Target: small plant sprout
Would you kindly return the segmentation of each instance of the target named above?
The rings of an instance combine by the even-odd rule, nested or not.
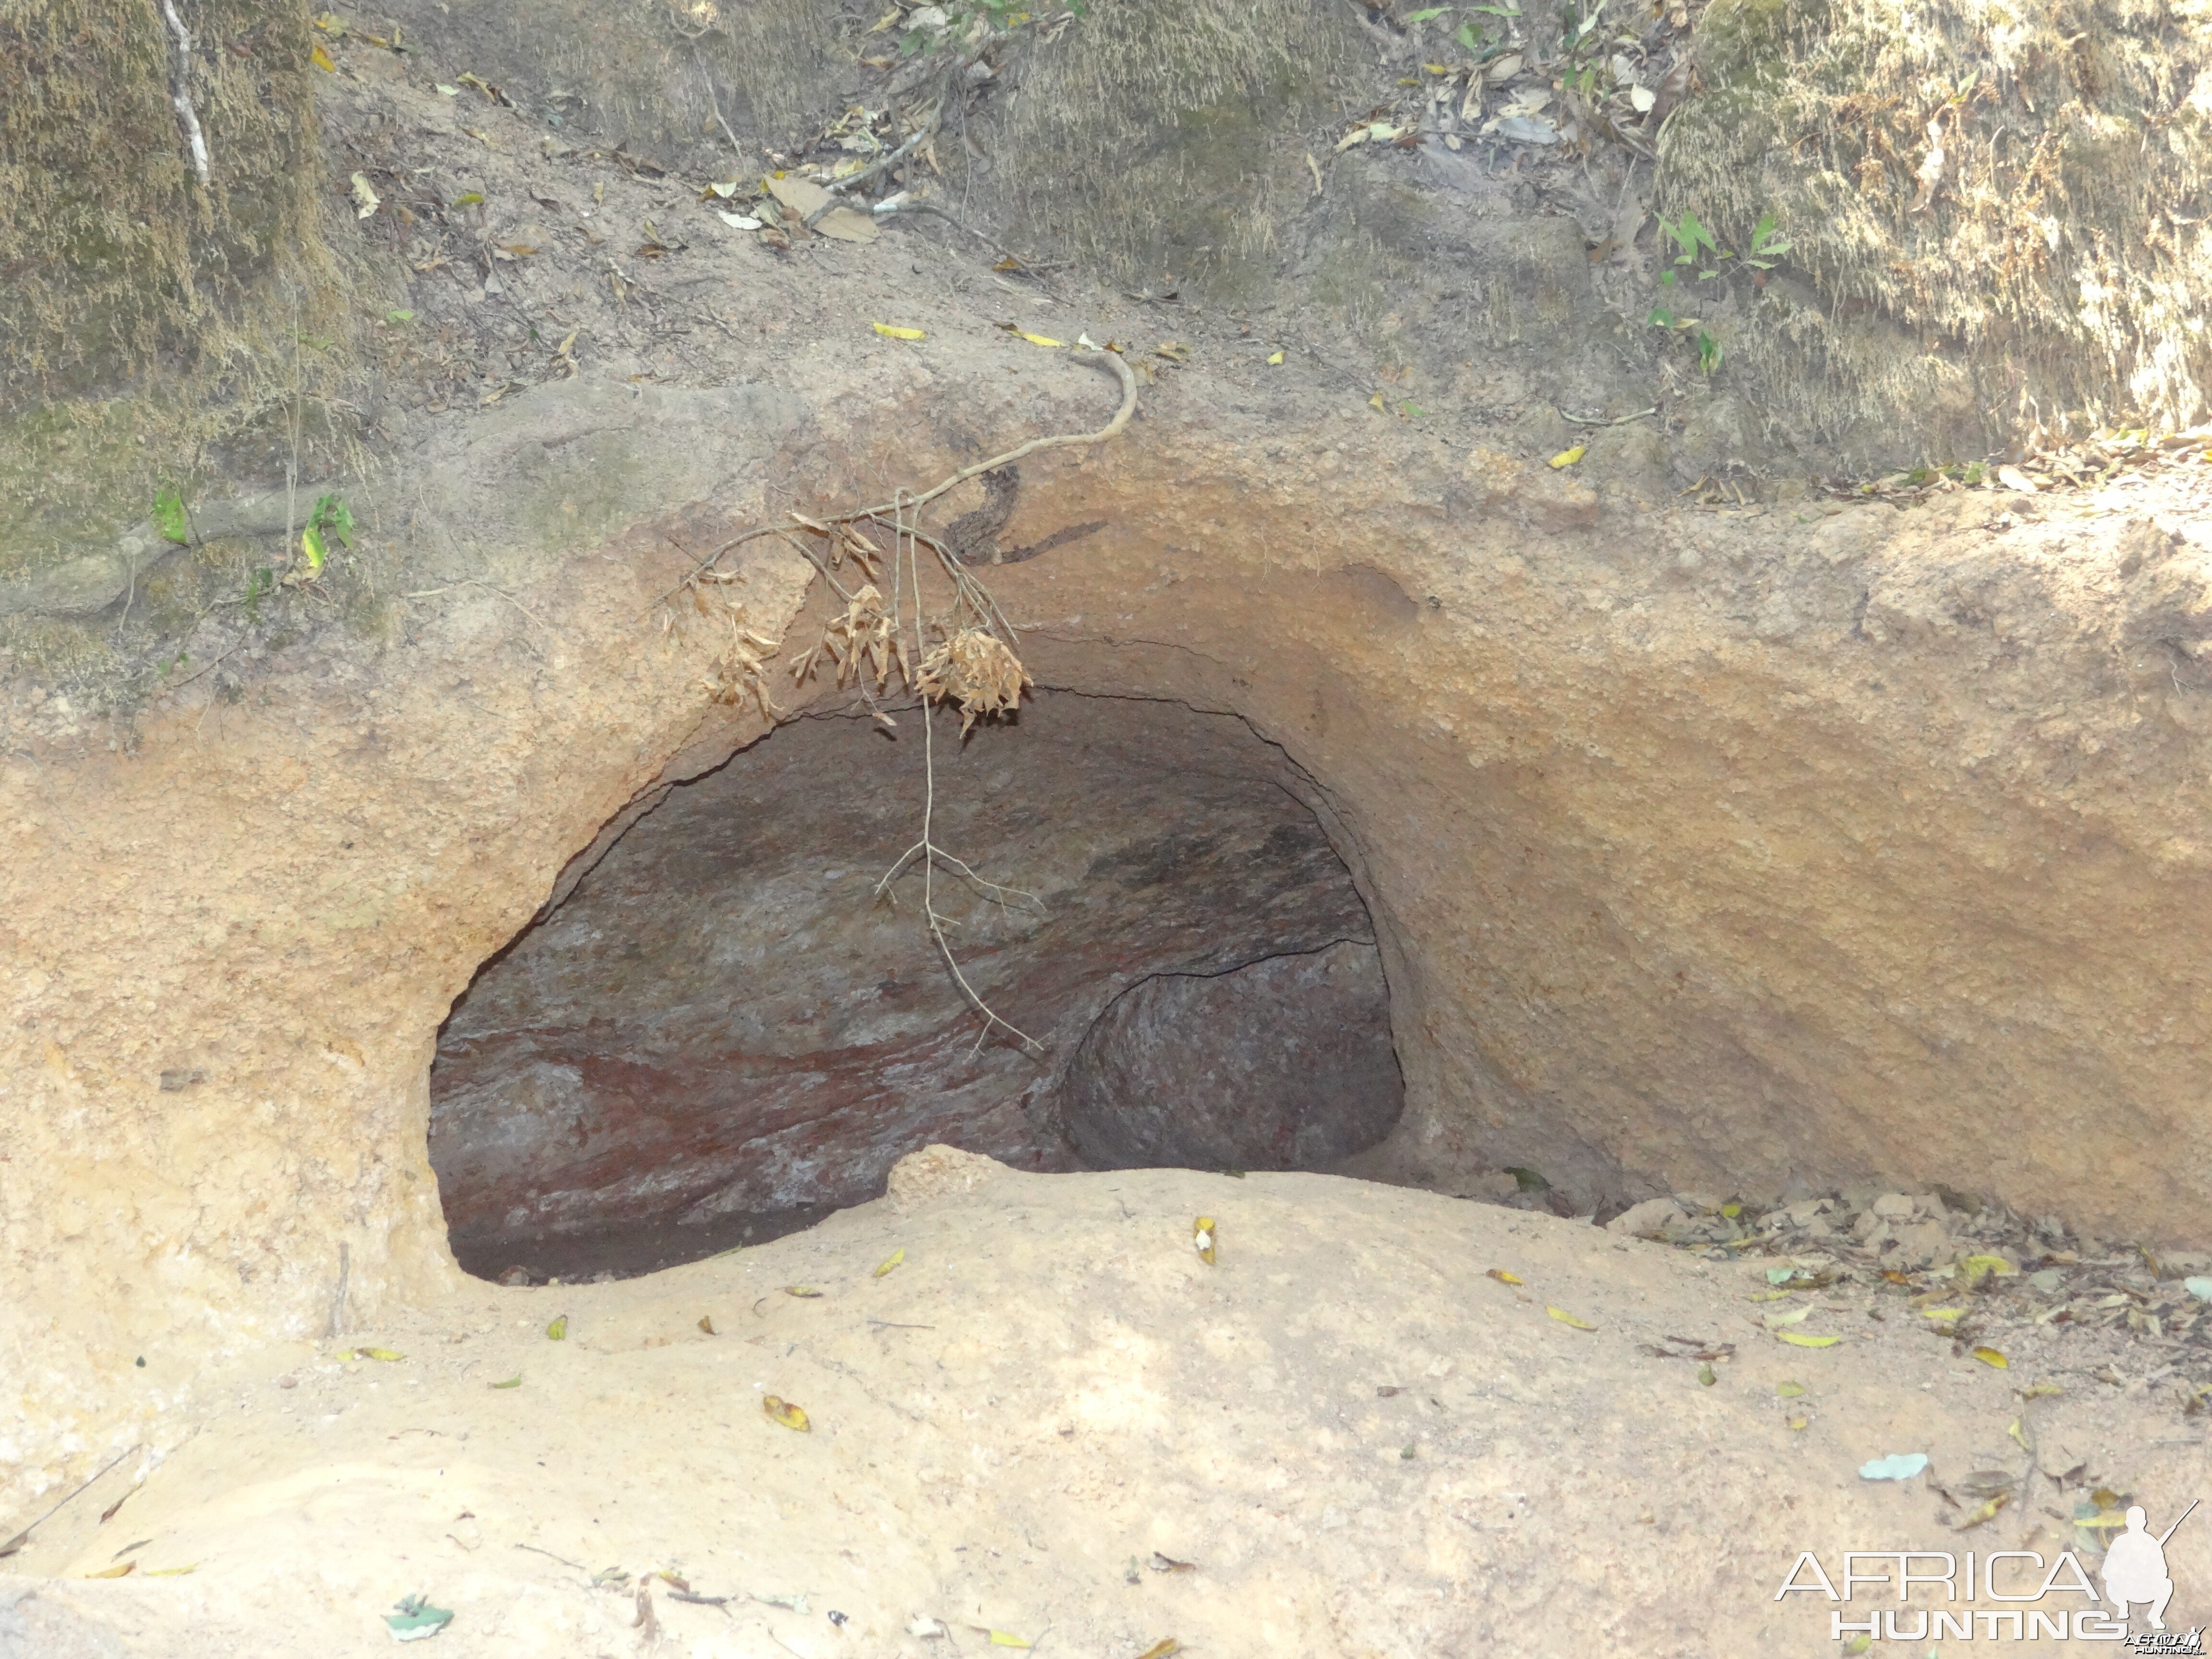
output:
[[[1762,216],[1755,228],[1750,250],[1743,256],[1744,263],[1761,270],[1771,270],[1781,256],[1790,252],[1792,246],[1790,240],[1780,234],[1774,215],[1770,213]]]
[[[181,545],[189,542],[188,523],[181,497],[175,489],[164,489],[157,495],[153,506],[152,520],[157,532],[167,541]]]
[[[301,546],[307,562],[304,572],[295,572],[286,579],[288,582],[302,583],[313,580],[320,575],[328,554],[327,537],[333,536],[349,550],[356,524],[349,508],[339,495],[332,492],[319,498],[301,535]]]

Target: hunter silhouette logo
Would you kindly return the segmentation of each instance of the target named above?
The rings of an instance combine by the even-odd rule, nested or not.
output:
[[[2163,1553],[2166,1543],[2202,1500],[2194,1500],[2166,1532],[2154,1537],[2148,1532],[2146,1512],[2140,1504],[2125,1510],[2126,1531],[2109,1546],[2102,1570],[2107,1600],[2112,1604],[2116,1617],[2124,1622],[2130,1617],[2131,1603],[2149,1603],[2149,1620],[2154,1632],[2166,1630],[2163,1616],[2174,1590]]]
[[[2204,1655],[2203,1631],[2170,1632],[2164,1619],[2176,1589],[2166,1559],[2166,1545],[2199,1505],[2195,1500],[2163,1532],[2153,1533],[2144,1508],[2132,1505],[2124,1513],[2124,1529],[2108,1546],[2101,1565],[2102,1596],[2074,1551],[2063,1551],[2047,1565],[2039,1551],[2000,1550],[1983,1553],[1919,1550],[1847,1552],[1840,1580],[1832,1578],[1814,1551],[1801,1552],[1773,1598],[1810,1594],[1836,1604],[1879,1597],[1899,1604],[1851,1620],[1838,1609],[1830,1612],[1831,1640],[1856,1639],[1850,1651],[1863,1651],[1877,1641],[1917,1643],[1931,1639],[2031,1641],[2049,1638],[2117,1643],[2137,1654]],[[2144,1608],[2150,1632],[2133,1633],[2130,1615]],[[2080,1597],[2090,1606],[2043,1605],[2046,1597]],[[1909,1606],[1915,1586],[1939,1604]],[[1961,1603],[1996,1602],[1997,1607],[1956,1607]]]

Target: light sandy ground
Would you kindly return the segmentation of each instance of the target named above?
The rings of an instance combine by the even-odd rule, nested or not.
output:
[[[42,1528],[0,1583],[0,1652],[14,1659],[101,1655],[343,1656],[388,1650],[383,1615],[410,1592],[454,1612],[434,1655],[940,1656],[993,1650],[994,1630],[1050,1653],[1133,1658],[1171,1637],[1196,1655],[1433,1656],[1550,1650],[1666,1656],[1832,1653],[1826,1602],[1773,1594],[1802,1549],[1838,1573],[1844,1548],[2063,1549],[2091,1482],[2134,1492],[2160,1526],[2212,1484],[2201,1427],[2139,1382],[2096,1382],[2052,1366],[1998,1371],[1842,1290],[1812,1294],[1798,1333],[1841,1334],[1831,1348],[1786,1346],[1762,1326],[1766,1261],[1717,1261],[1566,1219],[1323,1176],[1154,1171],[1029,1176],[938,1148],[902,1164],[890,1196],[773,1243],[624,1283],[509,1291],[480,1283],[390,1328],[271,1358],[134,1491],[127,1465]],[[2008,1427],[2020,1419],[2047,1464],[2083,1465],[2065,1489],[2045,1476],[1989,1525],[1950,1534],[1929,1479],[1877,1486],[1856,1472],[1871,1456],[1925,1450],[1939,1480],[2026,1462]],[[2171,1546],[2177,1629],[2212,1614],[2212,1525],[2190,1523]],[[1670,1337],[1735,1348],[1701,1383],[1697,1361],[1652,1356]],[[769,1420],[763,1395],[803,1407],[808,1433]],[[1218,1223],[1215,1266],[1193,1249],[1200,1214]],[[392,1361],[340,1358],[356,1343],[398,1352]],[[89,1581],[119,1559],[140,1564],[131,1577]]]

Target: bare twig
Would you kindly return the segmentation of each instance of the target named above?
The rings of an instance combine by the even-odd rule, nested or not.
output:
[[[161,9],[174,44],[171,80],[172,101],[181,123],[197,181],[204,189],[210,183],[210,157],[204,133],[189,95],[188,81],[191,41],[172,0],[160,0]]]
[[[722,115],[711,70],[696,46],[695,37],[694,55],[702,73],[715,120],[724,132],[741,161],[744,159],[746,153],[742,144]]]
[[[871,164],[842,179],[831,181],[827,186],[829,199],[803,220],[805,227],[811,229],[839,204],[842,196],[901,163],[934,133],[934,122],[920,126],[903,143]]]
[[[142,1442],[127,1449],[3,1543],[0,1543],[0,1559],[13,1555],[21,1549],[33,1531],[118,1465],[134,1452],[141,1449]]]
[[[1113,372],[1121,382],[1123,396],[1120,409],[1106,426],[1092,433],[1038,437],[1005,453],[966,467],[927,491],[906,498],[906,505],[918,509],[964,482],[1048,448],[1098,444],[1118,435],[1133,415],[1137,399],[1136,377],[1119,354],[1101,349],[1073,351],[1071,360],[1095,363]],[[896,505],[889,504],[847,517],[872,516],[896,511]]]
[[[1624,425],[1644,417],[1656,416],[1658,412],[1657,407],[1654,406],[1632,414],[1613,418],[1595,418],[1578,416],[1562,410],[1559,411],[1564,420],[1573,424],[1600,428]]]

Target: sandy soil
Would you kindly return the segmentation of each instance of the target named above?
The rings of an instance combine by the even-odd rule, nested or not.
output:
[[[1773,1595],[1802,1549],[1836,1571],[1844,1549],[2063,1549],[2079,1498],[2132,1495],[2161,1527],[2212,1481],[2201,1425],[2112,1361],[2098,1333],[2055,1334],[2002,1372],[1935,1338],[1876,1281],[1778,1298],[1812,1312],[1786,1329],[1843,1339],[1819,1350],[1784,1345],[1766,1326],[1769,1257],[1731,1262],[1555,1217],[1328,1176],[1150,1171],[1031,1176],[937,1147],[902,1164],[889,1197],[769,1244],[621,1284],[505,1290],[479,1283],[392,1326],[267,1358],[139,1486],[126,1464],[40,1528],[0,1585],[0,1654],[334,1655],[385,1650],[385,1615],[412,1593],[454,1614],[435,1651],[453,1655],[948,1655],[1006,1645],[1131,1659],[1170,1637],[1195,1654],[1468,1655],[1569,1639],[1596,1652],[1790,1654],[1830,1650],[1826,1601]],[[2212,1527],[2184,1528],[2171,1545],[2176,1629],[2212,1613]],[[1972,1471],[2025,1469],[2025,1495],[1984,1525],[1954,1533]],[[1861,1480],[1869,1458],[1926,1451],[1930,1474],[1900,1484]],[[804,1434],[770,1420],[768,1395],[804,1408]],[[1193,1249],[1198,1216],[1217,1221],[1217,1262]]]

